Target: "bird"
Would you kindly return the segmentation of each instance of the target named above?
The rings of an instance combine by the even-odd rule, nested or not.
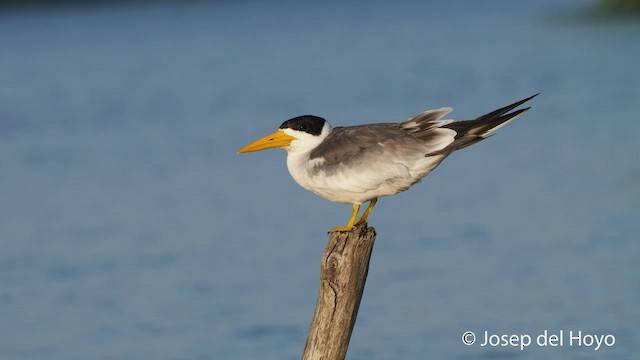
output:
[[[458,121],[442,118],[454,109],[447,107],[424,111],[400,123],[377,123],[333,128],[324,118],[313,115],[303,115],[284,121],[276,131],[245,146],[238,153],[254,152],[272,148],[281,148],[287,150],[287,167],[290,174],[301,187],[331,201],[353,205],[351,216],[346,226],[335,227],[330,232],[347,232],[368,221],[368,217],[380,197],[393,195],[405,191],[418,182],[433,170],[449,155],[455,151],[465,148],[489,137],[497,130],[528,111],[530,107],[513,110],[540,94],[536,94],[471,120]],[[366,202],[370,202],[361,217],[356,221],[361,205]]]

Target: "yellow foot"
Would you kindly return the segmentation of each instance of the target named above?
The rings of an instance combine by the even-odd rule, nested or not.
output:
[[[329,231],[329,233],[340,232],[348,232],[352,230],[355,226],[354,225],[355,219],[358,213],[360,206],[360,204],[353,204],[353,210],[352,215],[347,225],[334,228],[333,229]]]
[[[368,216],[375,206],[377,202],[377,198],[375,198],[371,200],[367,208],[361,217],[355,224],[356,225],[360,225],[364,223],[367,223],[368,219]]]
[[[354,227],[364,224],[367,224],[367,219],[362,219],[362,218],[358,220],[354,225]]]
[[[346,225],[348,226],[342,226],[336,227],[329,231],[329,233],[340,232],[348,232],[352,231],[355,227],[354,225],[350,226]]]

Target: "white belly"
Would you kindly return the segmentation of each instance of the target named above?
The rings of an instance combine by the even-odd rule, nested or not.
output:
[[[324,159],[316,159],[309,161],[307,156],[289,154],[287,160],[288,169],[291,175],[300,186],[331,201],[346,203],[359,204],[378,197],[396,194],[406,190],[425,176],[447,156],[428,157],[420,156],[415,161],[408,163],[380,163],[363,165],[355,167],[340,165],[330,171],[321,170]]]

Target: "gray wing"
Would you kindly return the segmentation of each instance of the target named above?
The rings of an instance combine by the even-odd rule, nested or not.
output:
[[[385,152],[394,152],[400,147],[407,149],[413,148],[417,151],[421,151],[423,147],[420,140],[401,128],[399,123],[388,123],[386,124],[375,124],[335,128],[320,145],[313,150],[310,155],[311,159],[318,158],[324,158],[326,164],[344,164],[366,159],[373,161]]]
[[[311,176],[322,173],[328,176],[336,175],[340,178],[349,179],[357,179],[357,181],[343,181],[338,185],[345,190],[356,192],[362,192],[378,188],[386,183],[394,183],[395,192],[402,188],[407,188],[439,163],[445,156],[440,155],[433,159],[427,158],[426,154],[441,150],[454,141],[455,131],[440,128],[453,120],[436,120],[451,109],[439,109],[420,114],[402,123],[387,123],[335,128],[320,145],[311,151],[310,156],[311,164],[309,171]]]
[[[310,154],[311,159],[321,159],[309,171],[312,176],[321,173],[327,176],[335,176],[356,179],[359,181],[345,181],[338,184],[344,190],[355,192],[363,192],[377,188],[382,184],[393,179],[411,179],[410,173],[416,163],[423,159],[426,152],[421,140],[403,130],[399,124],[390,123],[386,124],[376,124],[339,128],[335,128],[331,134],[317,147]]]
[[[387,123],[335,128],[320,145],[310,152],[310,156],[313,166],[309,171],[314,175],[322,172],[328,175],[338,174],[341,179],[357,178],[357,182],[344,181],[339,185],[350,191],[363,191],[373,189],[382,184],[392,181],[404,182],[403,187],[407,187],[424,176],[441,162],[448,155],[454,151],[468,146],[484,139],[496,130],[516,118],[529,108],[509,112],[532,98],[533,96],[469,121],[457,121],[440,118],[450,112],[452,108],[442,108],[421,113],[401,123]]]
[[[428,153],[440,150],[453,141],[450,132],[438,131],[442,126],[452,123],[454,120],[438,120],[454,109],[448,108],[441,108],[423,112],[401,123],[383,123],[346,127],[337,127],[332,132],[322,143],[311,152],[310,158],[324,158],[326,164],[333,164],[357,162],[366,158],[370,161],[377,159],[389,159],[390,156],[379,158],[382,153],[403,157],[407,154],[424,156]]]

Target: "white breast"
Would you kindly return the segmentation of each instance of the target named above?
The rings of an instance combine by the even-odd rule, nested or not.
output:
[[[320,158],[309,160],[308,154],[289,153],[287,159],[287,167],[294,180],[302,187],[331,201],[346,203],[362,203],[377,197],[392,195],[405,190],[425,176],[444,159],[446,155],[427,157],[422,156],[420,160],[412,164],[394,163],[389,163],[382,167],[372,167],[362,166],[354,168],[343,166],[329,175],[325,172],[316,168],[324,163],[324,159]]]

